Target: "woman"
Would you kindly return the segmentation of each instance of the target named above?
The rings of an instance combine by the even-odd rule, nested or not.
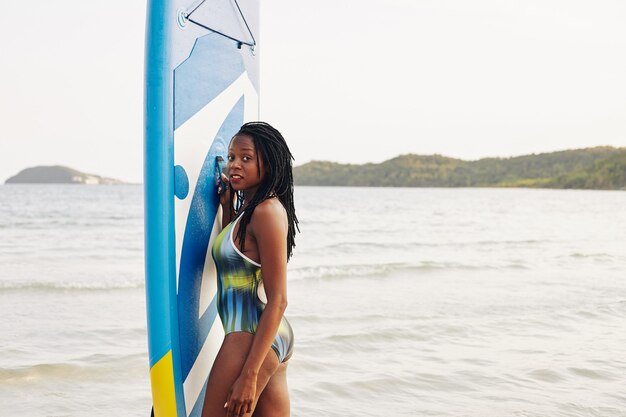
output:
[[[292,156],[282,135],[266,122],[245,123],[230,142],[228,153],[228,176],[223,176],[223,185],[218,188],[223,215],[223,229],[216,239],[212,250],[218,273],[218,310],[225,332],[225,338],[215,360],[208,380],[202,417],[230,416],[289,416],[290,409],[286,378],[286,368],[293,349],[293,334],[289,324],[283,315],[287,305],[286,268],[293,249],[295,232],[298,225],[293,200]]]

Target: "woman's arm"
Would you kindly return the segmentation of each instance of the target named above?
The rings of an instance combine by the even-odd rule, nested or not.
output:
[[[286,273],[287,269],[287,252],[286,243],[288,230],[286,213],[281,203],[276,199],[271,199],[263,202],[256,207],[247,231],[251,236],[255,237],[260,258],[263,283],[267,299],[267,303],[260,319],[255,336],[240,376],[234,384],[228,401],[229,411],[233,408],[238,411],[240,403],[246,411],[250,410],[255,394],[257,376],[274,340],[287,305]]]
[[[220,183],[217,191],[219,198],[220,205],[222,209],[222,229],[226,227],[233,219],[234,195],[231,190],[228,177],[223,173],[221,175],[223,187]]]

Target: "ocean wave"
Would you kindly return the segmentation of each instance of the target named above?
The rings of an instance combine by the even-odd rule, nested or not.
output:
[[[94,375],[100,372],[103,368],[66,363],[47,363],[35,365],[12,368],[0,368],[0,383],[5,383],[9,384],[23,382],[31,383],[38,380],[55,378],[72,379],[76,380]]]
[[[123,281],[79,281],[61,282],[39,281],[6,281],[0,282],[0,291],[4,292],[13,291],[32,290],[51,291],[66,291],[70,290],[83,291],[108,291],[115,290],[136,289],[143,288],[144,284],[143,280],[139,281],[133,280],[127,280]]]
[[[520,262],[511,262],[499,264],[472,264],[452,262],[424,261],[417,264],[403,263],[369,264],[361,265],[353,264],[321,266],[312,266],[289,269],[289,280],[322,279],[334,279],[360,277],[372,277],[389,276],[395,273],[413,273],[447,271],[473,271],[496,270],[524,270],[530,267]]]
[[[323,247],[312,249],[316,251],[320,251],[325,253],[339,251],[354,251],[362,249],[375,249],[388,248],[395,249],[400,247],[405,248],[412,248],[427,247],[431,244],[424,242],[405,242],[401,244],[394,242],[387,243],[377,242],[349,241],[341,242],[325,245]]]
[[[395,271],[401,271],[406,269],[407,265],[399,263],[393,263],[389,264],[359,265],[341,265],[315,266],[296,268],[289,270],[289,280],[322,279],[326,279],[356,277],[364,277],[382,275],[388,274]]]
[[[550,243],[552,241],[548,240],[524,239],[519,240],[481,240],[473,242],[469,242],[470,244],[485,245],[530,245],[546,243]]]
[[[599,261],[607,261],[620,260],[620,258],[615,256],[608,253],[588,253],[574,252],[562,257],[578,259],[589,259]]]
[[[444,248],[448,247],[452,248],[481,247],[501,246],[505,247],[532,246],[551,242],[547,240],[531,240],[487,240],[465,241],[458,240],[442,241],[435,242],[431,241],[392,241],[388,242],[374,241],[367,242],[363,241],[351,241],[335,242],[313,248],[309,248],[308,252],[323,253],[334,252],[338,251],[343,252],[354,252],[371,249],[378,250],[382,249],[407,250],[425,248]]]
[[[612,317],[624,317],[626,314],[626,301],[623,300],[614,302],[587,306],[579,309],[571,313],[569,319],[577,321],[581,319],[600,320],[604,321]]]
[[[83,358],[66,362],[50,363],[44,363],[8,368],[0,368],[0,384],[29,383],[40,380],[59,379],[71,380],[88,379],[92,379],[109,375],[118,375],[121,373],[136,373],[141,374],[145,372],[146,354],[117,355],[94,354]]]
[[[398,262],[370,264],[321,265],[315,266],[294,267],[289,269],[288,277],[289,281],[299,281],[311,279],[330,280],[358,278],[373,278],[390,277],[396,274],[407,274],[432,273],[451,271],[487,271],[510,270],[524,270],[530,268],[522,262],[511,262],[499,264],[473,264],[456,262],[423,261],[418,263],[408,263]],[[21,291],[104,291],[138,289],[146,287],[143,278],[134,278],[111,280],[83,280],[61,281],[29,280],[20,281],[16,280],[0,281],[0,292]],[[131,274],[135,276],[142,274]]]

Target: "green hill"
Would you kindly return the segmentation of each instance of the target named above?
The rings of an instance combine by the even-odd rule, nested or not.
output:
[[[371,163],[361,165],[314,161],[294,168],[294,181],[298,185],[349,186],[419,187],[535,187],[558,188],[621,189],[626,189],[626,148],[597,147],[505,158],[486,158],[475,161],[468,161],[437,155],[422,155],[406,154],[377,164]]]
[[[590,189],[626,189],[626,150],[621,150],[623,151],[608,158],[596,161],[592,165],[574,172],[562,175],[550,181],[546,185],[552,188],[567,188]]]
[[[123,182],[115,179],[107,178],[91,174],[87,174],[68,167],[58,166],[39,166],[24,169],[14,176],[9,178],[4,182],[7,184],[30,183],[47,184],[59,183],[70,184],[122,184]]]

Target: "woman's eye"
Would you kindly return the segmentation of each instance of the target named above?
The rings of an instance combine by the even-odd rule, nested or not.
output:
[[[228,155],[227,160],[232,162],[234,159],[234,158],[232,155]]]
[[[244,156],[242,159],[245,161],[249,161],[251,158],[248,156]]]

